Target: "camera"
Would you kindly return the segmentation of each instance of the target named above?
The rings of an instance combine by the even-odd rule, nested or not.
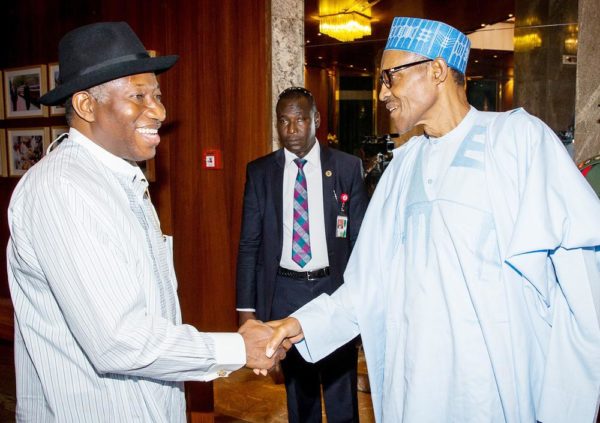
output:
[[[365,181],[370,195],[372,194],[380,178],[393,156],[392,152],[395,148],[395,144],[392,138],[396,138],[400,135],[393,133],[379,136],[365,136],[362,142],[363,162],[363,166],[365,173]]]
[[[381,136],[374,135],[374,136],[369,135],[364,137],[362,143],[363,150],[366,156],[374,156],[378,154],[378,153],[385,154],[391,153],[395,147],[394,141],[391,139],[400,136],[397,134],[386,134]]]

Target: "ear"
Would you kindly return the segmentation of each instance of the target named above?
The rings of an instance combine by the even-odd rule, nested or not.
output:
[[[72,97],[72,102],[73,108],[77,115],[82,119],[89,123],[95,121],[95,111],[97,104],[96,100],[92,97],[90,93],[86,91],[82,91],[75,93]]]
[[[433,61],[431,66],[433,78],[435,79],[436,83],[443,83],[448,77],[450,73],[450,70],[446,62],[443,58],[438,57]]]
[[[317,110],[314,114],[314,117],[315,129],[318,129],[320,125],[320,114]]]

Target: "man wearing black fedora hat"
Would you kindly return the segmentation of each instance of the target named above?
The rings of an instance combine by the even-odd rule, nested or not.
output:
[[[271,368],[275,362],[264,357],[264,348],[272,329],[253,321],[241,328],[239,333],[204,333],[182,323],[172,259],[171,238],[162,234],[159,221],[147,192],[148,182],[135,162],[152,158],[159,143],[159,129],[166,116],[156,75],[174,66],[178,56],[150,57],[130,27],[122,21],[85,25],[65,35],[59,45],[60,85],[39,99],[45,105],[65,104],[70,131],[67,139],[24,175],[13,194],[9,208],[10,241],[8,247],[9,284],[15,311],[15,359],[17,378],[17,421],[102,421],[185,422],[185,404],[182,382],[186,380],[210,380],[230,373],[245,364],[253,368]]]

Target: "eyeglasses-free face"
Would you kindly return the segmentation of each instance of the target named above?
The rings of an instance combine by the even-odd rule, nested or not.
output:
[[[387,69],[381,69],[380,83],[384,84],[388,89],[391,89],[392,83],[392,75],[397,72],[424,63],[434,61],[431,59],[422,60],[405,64]]]

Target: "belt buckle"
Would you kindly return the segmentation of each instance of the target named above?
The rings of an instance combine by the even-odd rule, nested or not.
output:
[[[307,271],[306,274],[307,280],[310,281],[316,280],[317,278],[311,276],[312,272],[311,271]]]

